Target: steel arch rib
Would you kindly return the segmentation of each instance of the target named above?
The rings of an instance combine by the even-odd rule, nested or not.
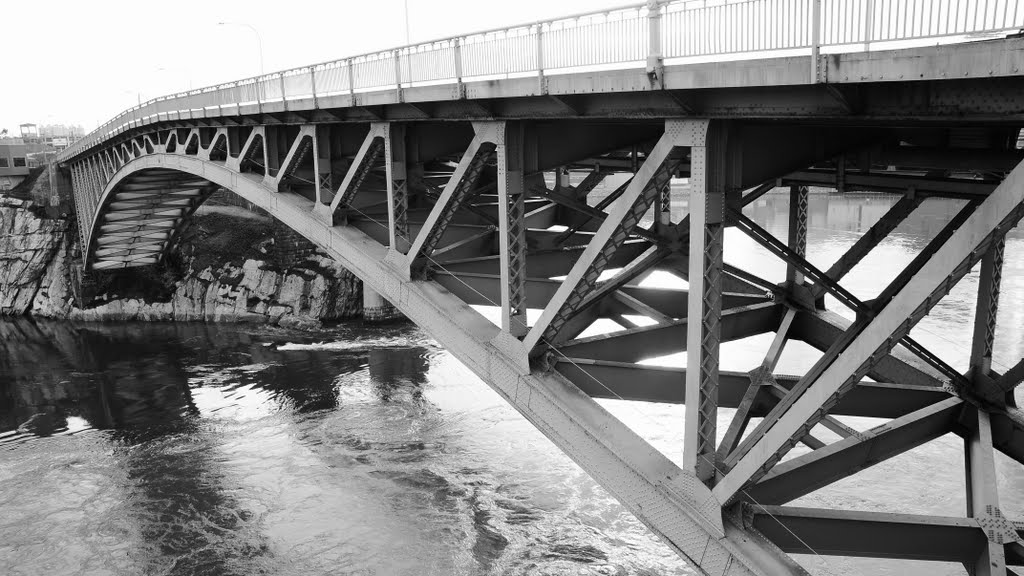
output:
[[[503,331],[435,282],[405,281],[386,260],[389,249],[354,227],[331,226],[316,215],[313,202],[298,195],[275,193],[261,177],[238,173],[225,165],[178,154],[157,153],[144,155],[123,166],[106,185],[103,200],[124,180],[141,171],[154,168],[171,169],[198,176],[235,193],[264,210],[317,245],[398,307],[405,315],[425,330],[505,399],[655,533],[692,564],[708,574],[755,575],[805,574],[804,570],[789,557],[729,517],[722,519],[719,506],[708,488],[680,468],[557,372],[531,371],[523,343]]]

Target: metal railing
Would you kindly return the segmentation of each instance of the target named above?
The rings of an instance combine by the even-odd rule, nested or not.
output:
[[[1024,0],[653,0],[641,4],[447,38],[288,70],[156,98],[126,110],[63,151],[58,159],[62,162],[115,135],[153,122],[237,113],[240,106],[309,99],[316,108],[318,98],[348,94],[354,100],[360,92],[434,84],[458,84],[475,79],[552,75],[584,68],[650,66],[672,59],[687,60],[744,54],[754,58],[787,51],[810,51],[813,69],[817,70],[819,52],[869,50],[872,44],[941,39],[967,41],[973,36],[1024,29]],[[808,80],[817,81],[817,73],[812,70]]]

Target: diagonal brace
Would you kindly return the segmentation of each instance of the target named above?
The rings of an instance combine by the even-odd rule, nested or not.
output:
[[[572,317],[592,289],[611,258],[636,229],[647,210],[659,195],[662,183],[669,181],[684,158],[684,153],[676,145],[675,138],[666,134],[658,143],[624,193],[612,207],[607,217],[572,270],[524,341],[528,350],[533,350],[539,343],[556,338],[563,325]]]
[[[878,314],[854,333],[848,346],[839,347],[840,354],[829,354],[816,367],[820,372],[812,378],[802,380],[804,390],[802,394],[795,387],[792,401],[780,403],[777,407],[784,411],[771,420],[765,419],[769,427],[760,435],[755,436],[749,448],[713,489],[721,502],[731,501],[744,486],[763,477],[793,446],[795,441],[817,424],[842,397],[939,301],[980,259],[989,246],[1019,222],[1024,213],[1024,164],[1020,164],[965,220],[937,250],[925,254],[926,261],[892,297]]]

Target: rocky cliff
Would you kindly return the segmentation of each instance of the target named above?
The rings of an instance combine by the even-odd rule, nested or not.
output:
[[[77,320],[218,321],[263,323],[296,327],[312,327],[361,315],[361,282],[308,242],[228,193],[220,192],[191,219],[172,255],[159,265],[111,272],[81,272],[78,240],[72,216],[49,209],[36,199],[0,196],[0,315],[22,315]]]

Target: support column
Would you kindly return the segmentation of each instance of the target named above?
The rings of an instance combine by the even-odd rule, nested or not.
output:
[[[315,137],[315,154],[314,158],[317,183],[317,193],[318,205],[330,205],[333,199],[332,167],[331,154],[331,130],[329,126],[316,126]]]
[[[708,482],[714,479],[716,468],[716,430],[721,329],[723,243],[725,199],[724,174],[724,146],[720,145],[720,132],[706,123],[704,137],[692,145],[691,152],[688,319],[687,335],[686,406],[684,453],[684,469],[695,473],[699,479]]]
[[[978,519],[981,525],[986,528],[986,541],[973,565],[967,564],[966,567],[972,576],[1005,576],[1007,572],[1002,530],[991,530],[1007,522],[999,510],[999,504],[990,418],[986,411],[978,409],[977,414],[977,426],[965,440],[965,461],[967,492],[967,516]]]
[[[501,290],[502,329],[517,337],[523,337],[528,332],[526,301],[526,253],[525,194],[523,160],[523,124],[518,122],[506,122],[503,127],[501,139],[497,147],[498,175],[498,193]]]
[[[364,284],[363,287],[363,318],[364,322],[378,323],[394,320],[401,317],[401,313],[389,302],[378,293]]]
[[[229,128],[227,131],[227,150],[228,158],[236,158],[240,155],[242,148],[245,143],[240,140],[240,128]]]
[[[272,126],[267,126],[264,137],[265,142],[263,148],[264,153],[265,177],[265,181],[274,181],[279,174],[282,157],[287,154],[288,149],[283,128]]]
[[[975,320],[970,361],[971,374],[974,380],[987,377],[991,366],[996,323],[1005,240],[1005,237],[996,239],[982,257],[981,264]]]
[[[403,254],[408,252],[411,244],[407,222],[408,199],[406,157],[406,128],[404,124],[396,123],[390,123],[388,131],[388,136],[385,141],[389,229],[389,245],[395,250]]]
[[[788,244],[789,248],[798,255],[802,257],[806,256],[808,206],[808,188],[804,186],[792,185],[790,189]],[[786,281],[791,285],[803,284],[804,275],[791,264],[787,264]]]

